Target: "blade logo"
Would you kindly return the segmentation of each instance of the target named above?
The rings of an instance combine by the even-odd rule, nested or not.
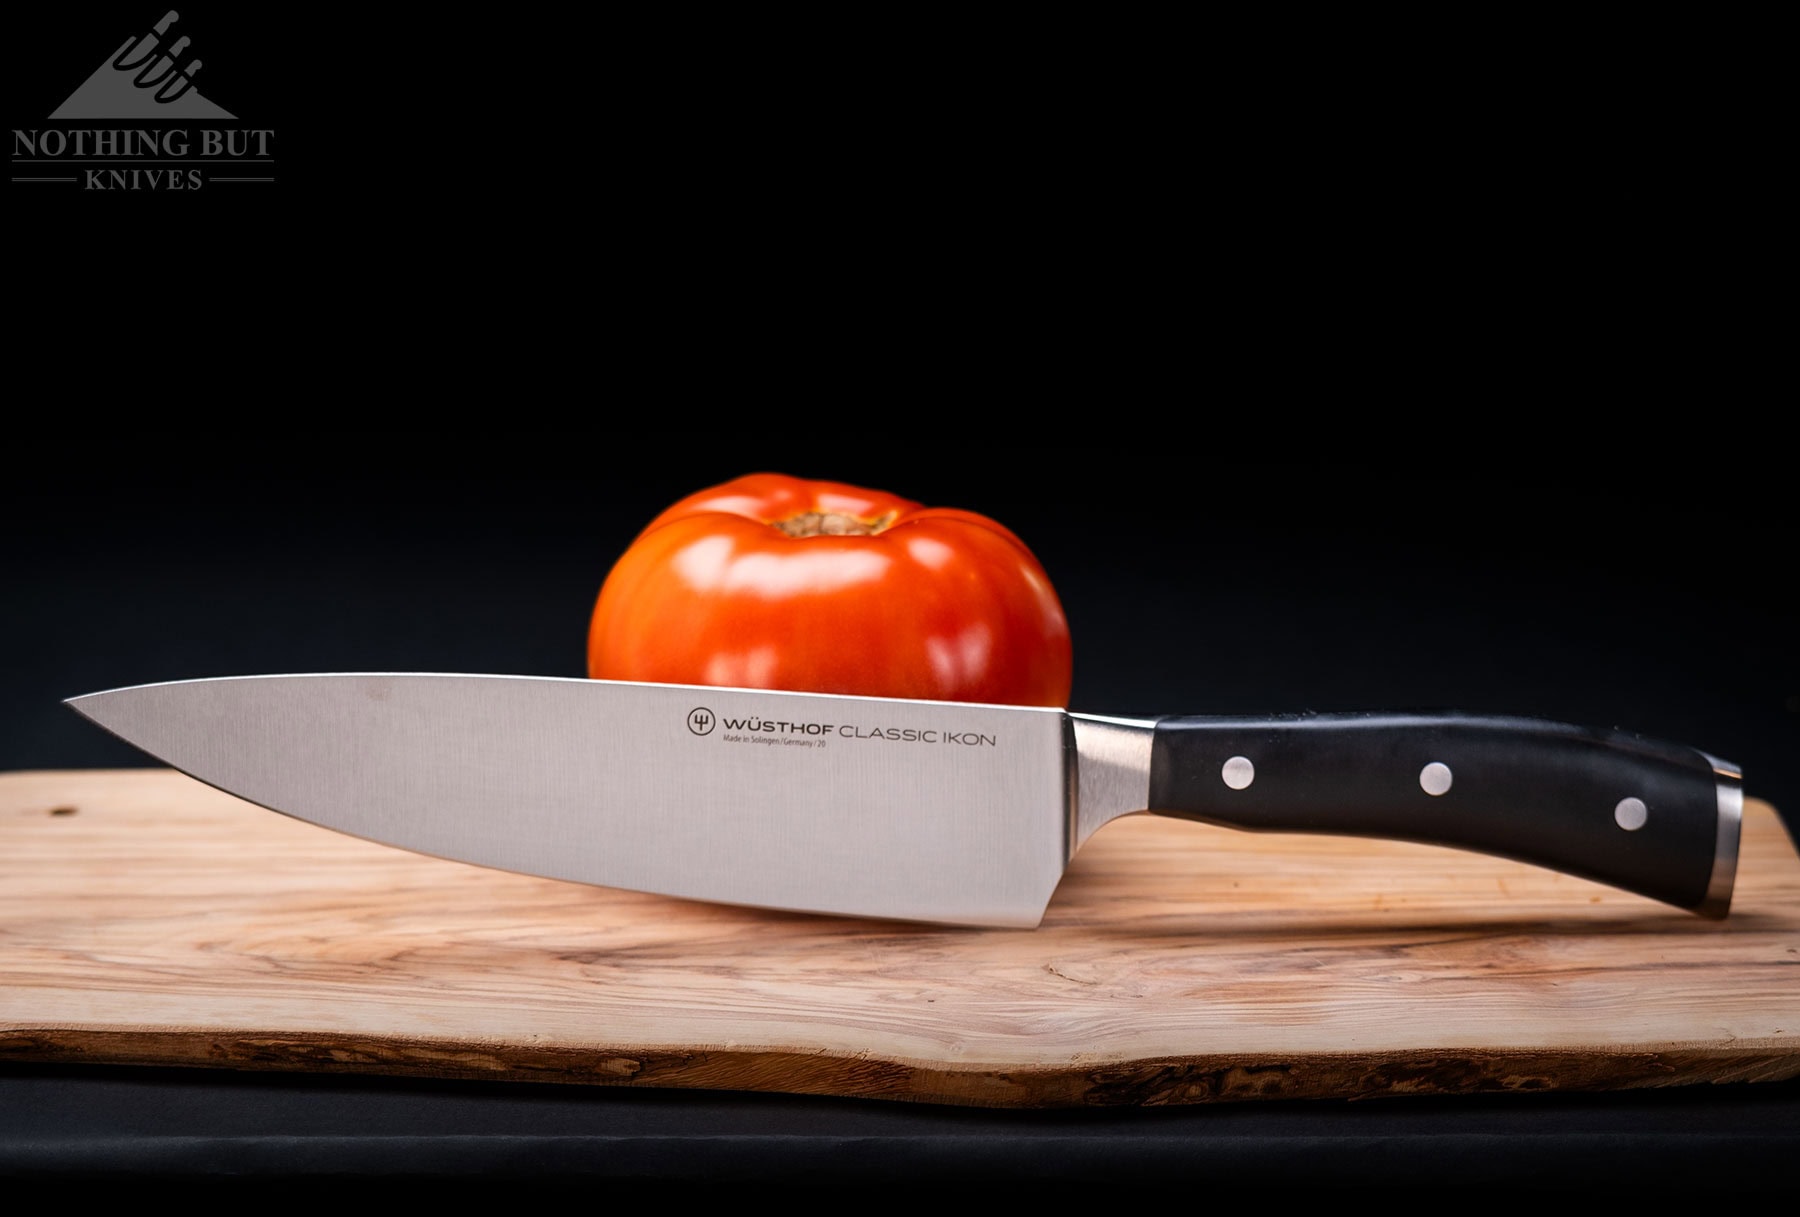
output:
[[[730,733],[722,738],[727,742],[768,742],[782,737],[805,736],[836,736],[847,739],[946,744],[970,747],[997,747],[997,735],[965,730],[961,731],[932,728],[908,728],[817,722],[805,722],[748,717],[744,718],[725,718],[722,723]],[[703,713],[697,709],[689,714],[689,727],[694,730],[694,715]],[[705,731],[695,731],[704,735],[711,730],[710,724]]]
[[[14,176],[14,182],[81,184],[84,190],[194,191],[214,182],[273,183],[272,129],[172,128],[106,129],[49,127],[14,131],[13,164],[78,170],[83,176]],[[178,10],[170,10],[145,34],[128,37],[50,116],[50,122],[132,121],[181,119],[220,123],[239,119],[195,89],[195,78],[205,64],[192,51],[193,38],[172,36],[171,29],[182,19]],[[220,174],[214,166],[255,169],[259,175]],[[137,168],[145,164],[177,166],[173,168]],[[134,168],[112,167],[130,162]]]
[[[687,720],[688,727],[694,734],[703,736],[709,734],[714,728],[716,721],[711,711],[703,706],[690,711]]]

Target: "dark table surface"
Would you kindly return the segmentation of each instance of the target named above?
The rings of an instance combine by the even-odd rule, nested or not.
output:
[[[1111,1191],[1200,1183],[1211,1196],[1267,1196],[1311,1190],[1384,1192],[1421,1198],[1457,1193],[1593,1195],[1791,1195],[1800,1156],[1800,1084],[1782,1083],[1591,1095],[1423,1097],[1362,1102],[1255,1103],[1156,1109],[1007,1112],[795,1096],[385,1080],[181,1070],[0,1066],[0,1174],[114,1185],[190,1184],[196,1180],[261,1185],[438,1187],[448,1195],[492,1184],[728,1188],[762,1185],[831,1189],[881,1185],[883,1195],[979,1180],[1052,1195],[1089,1188]]]
[[[1698,746],[1744,766],[1747,792],[1775,804],[1793,831],[1800,718],[1800,623],[1780,587],[1791,558],[1787,507],[1770,491],[1717,495],[1692,482],[1622,484],[1573,467],[1459,476],[1288,465],[1199,470],[1182,456],[1011,449],[955,466],[844,448],[752,448],[582,481],[124,477],[75,497],[19,480],[0,491],[0,513],[15,591],[0,599],[6,680],[0,686],[0,770],[117,767],[150,763],[58,704],[72,694],[156,680],[275,671],[475,671],[582,676],[586,619],[605,571],[638,529],[674,498],[742,472],[769,468],[860,483],[994,515],[1037,551],[1068,609],[1077,655],[1072,709],[1122,714],[1450,708],[1617,726]],[[1351,1187],[1431,1194],[1456,1185],[1494,1192],[1721,1194],[1780,1188],[1800,1156],[1800,1089],[1789,1083],[1579,1094],[1223,1105],[1169,1110],[1002,1112],[793,1097],[16,1063],[0,1065],[0,1173],[95,1185],[433,1183],[459,1193],[485,1184],[880,1185],[889,1193],[975,1179],[1056,1193],[1182,1181],[1231,1195]]]

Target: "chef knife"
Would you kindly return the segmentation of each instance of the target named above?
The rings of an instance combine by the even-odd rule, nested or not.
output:
[[[371,841],[507,871],[727,904],[971,926],[1037,926],[1071,857],[1105,824],[1128,813],[1160,814],[1247,830],[1375,836],[1485,852],[1573,874],[1713,918],[1729,911],[1742,802],[1740,770],[1702,751],[1625,732],[1525,718],[1454,713],[1380,713],[1118,718],[1057,709],[546,677],[433,673],[321,673],[190,680],[122,688],[69,699],[81,714],[177,769],[255,804]]]

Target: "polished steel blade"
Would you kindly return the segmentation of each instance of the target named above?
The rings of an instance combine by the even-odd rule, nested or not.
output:
[[[178,769],[253,803],[345,833],[443,858],[547,877],[725,903],[804,911],[976,925],[1033,926],[1039,921],[1071,852],[1074,763],[1070,717],[1059,710],[538,677],[361,673],[231,677],[130,687],[73,698],[69,704],[105,728]]]

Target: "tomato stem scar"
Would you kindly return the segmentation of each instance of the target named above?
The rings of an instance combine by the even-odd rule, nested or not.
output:
[[[809,511],[783,520],[770,522],[773,527],[792,537],[871,535],[884,531],[896,518],[897,512],[891,511],[868,521],[843,513]]]

